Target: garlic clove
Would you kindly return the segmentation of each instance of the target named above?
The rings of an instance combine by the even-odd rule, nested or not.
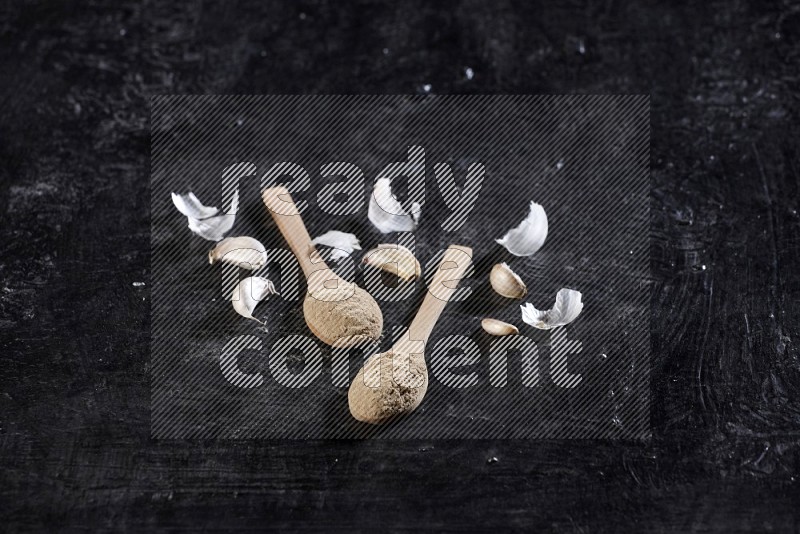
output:
[[[515,335],[519,334],[518,328],[514,325],[490,318],[484,318],[481,322],[482,329],[491,335],[498,336]]]
[[[277,293],[273,283],[269,280],[263,277],[249,277],[240,281],[233,293],[231,298],[233,307],[236,312],[242,316],[265,325],[265,323],[254,317],[252,313],[258,303],[265,299],[270,295]]]
[[[381,244],[376,248],[371,250],[364,254],[363,263],[397,275],[400,278],[405,281],[413,280],[421,275],[421,268],[420,264],[411,251],[405,247],[397,244]]]
[[[312,245],[321,245],[333,248],[330,254],[330,260],[335,261],[348,256],[355,250],[361,250],[360,242],[354,234],[333,230],[325,233],[315,238],[311,241]]]
[[[185,194],[177,194],[173,192],[171,195],[173,203],[182,214],[188,217],[201,220],[217,215],[219,210],[215,207],[210,207],[204,206],[194,194],[192,191]]]
[[[501,238],[496,240],[497,243],[503,246],[512,254],[516,256],[530,256],[539,250],[543,245],[546,239],[548,231],[548,223],[547,216],[542,206],[531,201],[529,214],[517,227],[510,230]]]
[[[267,264],[267,254],[264,245],[254,238],[245,236],[238,237],[230,237],[223,239],[217,243],[215,247],[209,251],[208,256],[210,265],[220,261],[250,270],[255,270]]]
[[[536,328],[548,330],[557,327],[567,325],[576,319],[583,309],[582,294],[578,291],[564,288],[558,291],[555,304],[552,309],[544,311],[537,310],[532,304],[528,303],[524,306],[520,306],[522,313],[522,320],[526,323]]]
[[[527,290],[526,286],[520,277],[510,269],[506,262],[494,265],[491,271],[489,279],[492,287],[498,294],[505,297],[518,299],[522,298],[527,294]]]
[[[398,200],[393,195],[391,189],[391,180],[387,178],[381,178],[375,182],[368,209],[368,218],[381,233],[413,231],[416,227],[421,213],[421,206],[416,202],[411,205],[411,215],[405,211]]]

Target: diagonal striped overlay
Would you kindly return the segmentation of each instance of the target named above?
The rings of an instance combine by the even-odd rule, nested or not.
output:
[[[649,97],[638,95],[412,96],[331,95],[327,96],[161,96],[152,98],[151,238],[152,254],[152,435],[157,438],[410,438],[529,438],[640,439],[649,437],[650,294],[649,271]],[[261,199],[260,190],[277,182],[288,186],[312,238],[333,229],[357,235],[363,249],[330,265],[342,277],[370,290],[385,317],[381,341],[349,349],[333,349],[313,337],[303,318],[304,277]],[[430,382],[424,401],[413,414],[376,426],[356,422],[349,414],[346,390],[366,357],[389,349],[413,319],[444,249],[452,243],[473,249],[473,267],[435,326],[425,349]],[[171,201],[170,193],[193,191],[204,204],[227,210],[237,189],[240,203],[231,236],[248,235],[267,247],[268,264],[254,272],[208,263],[207,252],[214,244],[192,234]],[[419,223],[413,232],[381,234],[366,218],[374,181],[393,163],[414,175],[395,179],[392,189],[407,209],[414,200],[422,205]],[[530,200],[545,206],[550,231],[544,247],[531,257],[515,258],[494,241],[525,218]],[[585,310],[573,324],[549,332],[522,323],[519,305],[529,301],[540,309],[549,309],[562,286],[582,291]],[[381,243],[398,243],[412,250],[423,267],[422,278],[403,284],[360,263],[365,253]],[[243,276],[268,276],[281,293],[259,304],[254,313],[266,326],[237,315],[230,304],[231,290]],[[528,293],[522,301],[503,298],[489,288],[488,272],[504,260],[527,284]],[[520,336],[497,338],[484,333],[479,322],[487,316],[518,325]]]

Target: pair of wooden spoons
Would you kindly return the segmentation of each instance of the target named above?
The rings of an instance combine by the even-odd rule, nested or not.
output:
[[[381,423],[399,414],[411,412],[420,404],[427,390],[428,374],[424,356],[424,347],[439,317],[471,262],[471,248],[453,245],[446,250],[421,306],[405,335],[387,352],[370,356],[350,386],[348,398],[351,413],[357,420],[370,423]],[[384,320],[380,309],[374,299],[363,289],[339,277],[326,265],[313,245],[299,213],[287,189],[283,187],[274,187],[264,190],[262,197],[278,227],[296,257],[308,281],[308,288],[303,307],[306,323],[313,334],[327,344],[338,347],[352,347],[365,341],[380,339]]]

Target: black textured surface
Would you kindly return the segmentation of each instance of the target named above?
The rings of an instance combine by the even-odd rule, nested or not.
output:
[[[798,231],[800,6],[795,2],[733,2],[697,5],[607,2],[542,5],[498,1],[396,5],[358,2],[348,7],[324,2],[174,2],[6,3],[0,9],[0,348],[2,355],[0,514],[6,529],[165,527],[334,529],[391,525],[396,529],[470,529],[497,526],[575,531],[796,531],[800,460]],[[455,442],[154,442],[149,439],[148,290],[130,285],[149,278],[148,94],[174,92],[277,93],[408,93],[428,85],[442,93],[650,92],[652,96],[653,439],[650,443],[517,441]]]

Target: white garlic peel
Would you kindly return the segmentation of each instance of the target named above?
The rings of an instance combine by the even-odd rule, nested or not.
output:
[[[312,245],[321,245],[333,248],[330,254],[330,260],[335,261],[348,256],[355,250],[361,250],[360,240],[354,234],[333,230],[325,233],[315,238],[311,241]]]
[[[499,295],[509,298],[515,298],[519,299],[524,297],[527,293],[527,289],[524,283],[518,275],[512,271],[507,264],[504,262],[499,264],[495,264],[490,273],[490,285]]]
[[[362,262],[367,265],[378,268],[397,275],[400,278],[405,281],[413,280],[421,275],[421,265],[409,249],[397,244],[382,244],[375,248],[365,253]]]
[[[196,219],[205,219],[217,215],[219,210],[215,207],[207,207],[202,204],[193,192],[189,192],[186,194],[177,194],[172,192],[171,196],[174,204],[179,211],[185,216]]]
[[[368,218],[381,233],[413,231],[416,227],[421,213],[421,206],[416,201],[411,205],[411,215],[405,211],[398,200],[393,195],[391,189],[391,180],[387,178],[381,178],[376,181],[370,200],[368,210]]]
[[[210,265],[220,261],[226,263],[250,270],[255,270],[266,265],[268,258],[264,245],[254,238],[245,236],[229,237],[218,242],[214,248],[210,250],[208,256]]]
[[[576,319],[583,309],[582,295],[579,291],[563,288],[556,294],[556,302],[552,309],[544,311],[537,310],[532,304],[528,303],[520,307],[522,312],[522,320],[526,323],[536,328],[547,330],[558,327],[567,325]]]
[[[517,227],[510,230],[501,238],[496,240],[497,243],[503,246],[512,254],[516,256],[530,256],[539,250],[543,245],[546,239],[548,231],[548,223],[547,216],[542,206],[531,201],[529,214]]]
[[[172,192],[172,200],[178,210],[187,217],[189,229],[198,236],[210,241],[220,241],[233,226],[238,208],[238,188],[234,193],[230,207],[225,214],[218,215],[219,211],[216,207],[204,206],[191,191],[183,196]]]
[[[278,294],[273,283],[265,277],[249,277],[240,281],[240,282],[234,290],[231,299],[234,310],[240,315],[246,318],[251,319],[264,325],[265,323],[254,317],[252,313],[258,303],[266,299],[269,295]]]
[[[520,333],[516,326],[496,319],[488,318],[484,318],[481,322],[482,329],[492,335],[497,336],[516,335]]]

